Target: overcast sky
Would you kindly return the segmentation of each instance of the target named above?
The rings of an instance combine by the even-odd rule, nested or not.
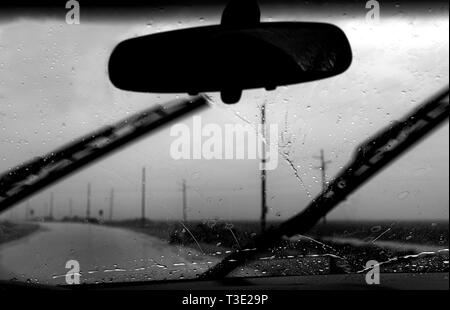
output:
[[[313,20],[336,23],[347,33],[354,52],[354,63],[346,73],[327,80],[282,88],[270,93],[261,90],[247,91],[238,105],[230,107],[222,105],[217,94],[212,94],[214,105],[201,114],[205,123],[224,124],[244,123],[242,118],[255,123],[259,120],[258,104],[268,101],[268,122],[278,124],[291,140],[290,157],[300,172],[302,182],[298,180],[289,165],[281,159],[278,169],[268,173],[269,219],[285,219],[299,212],[320,190],[320,172],[312,168],[319,164],[314,158],[323,148],[327,157],[333,161],[328,172],[330,179],[347,163],[357,145],[381,128],[401,117],[430,95],[448,85],[449,65],[449,24],[447,11],[421,16],[404,14],[382,18],[380,25],[366,24],[363,12],[350,16],[331,14]],[[158,16],[118,22],[90,20],[75,26],[65,24],[64,19],[27,18],[0,20],[0,171],[4,171],[24,161],[46,153],[80,136],[146,108],[176,98],[176,95],[138,94],[117,90],[110,84],[107,73],[107,61],[113,47],[123,39],[165,30],[218,23],[218,14],[200,15],[196,13],[171,18]],[[258,219],[260,214],[259,164],[257,160],[239,161],[175,161],[169,156],[170,145],[173,141],[167,128],[93,165],[32,198],[29,202],[39,215],[44,215],[51,191],[55,194],[56,215],[62,216],[68,213],[68,199],[73,197],[75,213],[84,216],[86,184],[92,182],[94,212],[107,208],[110,188],[116,189],[116,217],[136,217],[140,211],[140,173],[144,164],[148,170],[148,216],[160,219],[179,219],[181,215],[181,180],[186,178],[188,185],[189,217],[199,219],[211,218],[232,219]],[[449,129],[446,125],[355,194],[335,211],[330,218],[354,220],[361,219],[448,219],[449,195]],[[265,20],[309,20],[307,15],[293,10],[277,10],[263,16]],[[193,125],[191,116],[182,121],[189,126]],[[15,211],[23,215],[23,205]]]

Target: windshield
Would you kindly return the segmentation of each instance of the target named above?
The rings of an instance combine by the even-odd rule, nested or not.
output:
[[[351,160],[358,146],[378,131],[400,119],[437,91],[448,85],[449,55],[448,3],[425,6],[388,6],[377,20],[367,18],[368,9],[363,6],[333,6],[333,10],[310,4],[272,4],[262,2],[262,21],[303,21],[326,22],[339,26],[347,35],[353,51],[353,64],[344,74],[323,80],[279,88],[271,92],[261,89],[244,91],[240,104],[224,105],[219,93],[208,93],[209,108],[186,116],[25,200],[0,216],[0,280],[50,284],[72,284],[68,274],[75,269],[80,283],[92,283],[194,279],[235,251],[253,251],[245,247],[257,234],[294,216],[308,205]],[[219,24],[223,7],[211,5],[190,8],[173,6],[130,11],[120,17],[111,10],[87,15],[74,24],[68,22],[66,15],[0,14],[0,171],[5,171],[49,152],[105,126],[111,125],[147,109],[185,98],[187,94],[155,94],[126,92],[116,88],[109,82],[107,67],[112,50],[120,41],[148,34],[184,28]],[[370,261],[380,262],[383,272],[448,272],[449,128],[446,124],[347,199],[306,235],[293,236],[234,271],[233,276],[319,275],[362,272]],[[262,119],[266,123],[263,140],[260,136]],[[179,46],[181,53],[190,46]]]

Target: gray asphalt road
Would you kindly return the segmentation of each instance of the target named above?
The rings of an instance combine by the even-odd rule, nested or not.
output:
[[[194,250],[170,245],[154,237],[122,229],[89,224],[47,223],[41,225],[41,230],[31,236],[0,246],[0,280],[7,280],[16,278],[21,281],[36,282],[43,284],[66,284],[66,261],[75,260],[79,262],[80,266],[81,283],[112,282],[193,278],[217,262],[212,258],[204,255]]]

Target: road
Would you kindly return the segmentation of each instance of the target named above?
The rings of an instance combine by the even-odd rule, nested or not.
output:
[[[81,283],[114,282],[177,279],[189,279],[204,271],[215,263],[215,259],[204,255],[195,250],[171,245],[157,238],[123,229],[90,224],[56,223],[43,223],[39,231],[25,238],[0,246],[0,280],[16,279],[22,281],[44,284],[66,284],[66,261],[75,260],[79,262],[80,266]]]

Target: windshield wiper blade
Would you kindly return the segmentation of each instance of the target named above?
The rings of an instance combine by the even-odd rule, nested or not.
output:
[[[251,251],[236,251],[200,276],[203,279],[215,279],[222,278],[244,263],[255,258],[258,253],[273,247],[285,236],[289,237],[299,234],[305,234],[341,202],[345,201],[347,197],[392,163],[409,149],[420,141],[448,119],[449,115],[449,87],[423,104],[401,120],[394,123],[378,133],[358,147],[355,156],[343,172],[338,175],[319,196],[315,199],[300,213],[277,227],[270,229],[254,238],[244,249],[255,249]]]
[[[208,106],[208,98],[204,96],[199,96],[189,99],[183,99],[159,105],[136,114],[117,123],[85,136],[72,143],[50,153],[20,165],[3,174],[0,174],[0,213],[8,209],[19,202],[65,177],[101,158],[131,143],[161,127],[187,114]]]

